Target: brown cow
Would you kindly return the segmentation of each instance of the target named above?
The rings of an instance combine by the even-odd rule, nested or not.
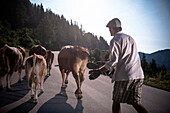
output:
[[[22,47],[18,46],[17,49],[21,52],[23,57],[23,61],[24,61],[26,53],[25,54],[25,49]]]
[[[15,47],[11,47],[7,45],[5,45],[2,49],[1,47],[0,54],[0,61],[1,59],[0,66],[0,88],[4,87],[2,85],[1,78],[5,76],[7,73],[7,79],[6,77],[7,85],[8,86],[6,86],[9,91],[10,89],[10,79],[13,73],[14,72],[18,71],[19,76],[19,80],[18,80],[20,83],[21,79],[21,73],[23,61],[22,53],[16,48]]]
[[[37,55],[41,55],[44,56],[45,60],[47,56],[47,54],[46,49],[44,47],[40,45],[35,45],[30,49],[29,54],[29,56],[33,55],[35,52]]]
[[[53,54],[51,50],[47,50],[47,60],[46,58],[47,66],[47,75],[50,76],[51,74],[50,75],[51,66],[53,62],[54,56],[54,52]]]
[[[28,57],[28,58],[25,63],[25,71],[28,81],[28,85],[31,90],[31,97],[35,98],[34,99],[34,101],[32,102],[37,103],[38,101],[38,90],[41,82],[41,84],[40,91],[43,92],[44,92],[43,85],[44,80],[46,71],[46,62],[43,56],[39,55],[36,55],[34,52],[34,55]]]
[[[78,99],[81,99],[82,97],[81,87],[82,83],[84,80],[84,74],[88,60],[89,53],[87,49],[82,47],[76,46],[63,46],[58,56],[59,68],[61,72],[62,76],[62,88],[65,88],[65,74],[63,73],[67,73],[68,76],[69,72],[72,72],[73,75],[77,84],[77,91],[76,89],[75,94],[78,94]]]

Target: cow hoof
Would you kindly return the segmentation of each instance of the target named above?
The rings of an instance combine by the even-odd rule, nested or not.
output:
[[[75,94],[78,94],[78,88],[75,92]]]
[[[68,80],[65,80],[65,84],[68,84]]]
[[[31,99],[35,98],[34,97],[34,95],[31,95]]]
[[[82,94],[82,91],[79,91],[78,88],[75,92],[75,94]]]
[[[82,94],[78,94],[78,99],[82,99],[83,95],[82,97]]]
[[[40,89],[40,92],[43,93],[44,93],[44,89]]]
[[[21,83],[21,80],[18,80],[18,83]]]
[[[64,89],[66,87],[62,85],[61,88]]]
[[[37,104],[38,103],[38,99],[34,99],[33,103]]]
[[[13,90],[11,88],[7,88],[7,91],[10,92]]]

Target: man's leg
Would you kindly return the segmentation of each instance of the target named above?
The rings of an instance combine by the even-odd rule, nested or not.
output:
[[[148,113],[148,112],[144,107],[142,104],[133,104],[132,106],[135,108],[138,113]]]
[[[116,102],[113,101],[112,108],[112,113],[121,113],[121,110],[120,103]]]

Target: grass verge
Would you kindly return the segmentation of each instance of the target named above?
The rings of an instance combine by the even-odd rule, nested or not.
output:
[[[149,78],[144,80],[144,84],[150,86],[161,89],[168,91],[170,91],[170,81],[166,80],[161,80],[154,78]]]

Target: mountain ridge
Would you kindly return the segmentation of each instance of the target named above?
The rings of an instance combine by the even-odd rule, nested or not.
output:
[[[156,62],[157,66],[160,66],[165,65],[165,66],[167,70],[167,72],[170,72],[170,49],[166,49],[162,50],[159,50],[155,52],[149,54],[147,53],[142,52],[138,52],[141,60],[142,60],[143,56],[143,53],[145,54],[147,62],[149,63],[153,61],[152,60],[153,58]]]

